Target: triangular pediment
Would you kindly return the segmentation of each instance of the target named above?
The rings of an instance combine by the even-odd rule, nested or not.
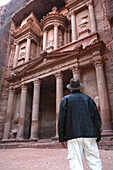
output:
[[[51,66],[53,63],[57,63],[57,61],[61,60],[67,57],[72,55],[73,54],[73,50],[69,50],[71,51],[60,52],[56,52],[46,53],[48,52],[41,53],[39,58],[33,59],[35,60],[31,62],[33,63],[28,63],[30,64],[25,67],[23,67],[25,68],[18,73],[20,74],[26,74],[33,71],[37,70],[41,68],[41,69],[44,68],[49,65]]]

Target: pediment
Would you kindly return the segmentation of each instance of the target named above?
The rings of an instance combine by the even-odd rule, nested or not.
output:
[[[33,23],[33,20],[29,20],[24,26],[23,24],[23,28],[22,26],[15,34],[14,37],[16,38],[22,35],[23,34],[25,34],[27,32],[33,32],[37,35],[40,36],[40,33],[41,31],[39,27],[35,27],[37,26]]]
[[[67,57],[71,55],[72,55],[73,51],[73,50],[69,51],[63,52],[58,52],[46,53],[46,52],[41,54],[39,58],[33,59],[35,60],[31,63],[33,64],[30,64],[24,68],[24,69],[19,72],[19,74],[23,75],[24,73],[24,75],[31,72],[41,69],[43,69],[48,66],[52,66],[53,63],[57,63],[57,61],[62,60],[62,59]]]

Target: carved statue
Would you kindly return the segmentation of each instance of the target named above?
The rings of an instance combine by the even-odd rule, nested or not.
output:
[[[58,35],[59,39],[59,46],[60,48],[63,44],[63,38],[61,34]]]
[[[56,6],[55,5],[52,9],[52,12],[49,12],[49,14],[53,14],[58,13],[58,10]]]
[[[48,38],[48,47],[53,46],[54,46],[54,38],[52,33]]]
[[[10,133],[10,137],[11,139],[15,139],[17,134],[18,123],[19,117],[19,113],[16,113],[14,116],[13,121],[12,119],[12,124],[13,128]]]
[[[99,112],[100,110],[100,101],[99,96],[95,96],[94,99],[95,102],[98,109]]]
[[[88,27],[88,16],[86,15],[82,17],[81,20],[80,24],[79,25],[80,29],[84,29]]]
[[[18,124],[19,117],[19,113],[16,113],[14,117],[14,124]]]

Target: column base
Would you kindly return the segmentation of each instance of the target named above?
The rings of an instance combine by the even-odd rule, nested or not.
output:
[[[50,138],[53,140],[58,140],[60,138],[57,136]]]
[[[16,140],[21,141],[25,140],[23,139],[25,138],[17,137]]]
[[[3,142],[9,141],[9,139],[2,139]]]
[[[40,139],[37,137],[30,137],[29,141],[30,140],[38,141]]]

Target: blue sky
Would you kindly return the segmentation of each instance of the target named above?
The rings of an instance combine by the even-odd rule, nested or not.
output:
[[[12,0],[0,0],[0,6],[6,5],[7,3],[11,1]]]

